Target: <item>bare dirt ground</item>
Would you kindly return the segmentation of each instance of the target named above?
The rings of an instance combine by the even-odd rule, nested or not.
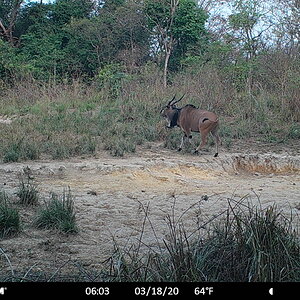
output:
[[[100,152],[93,157],[77,158],[61,161],[44,160],[5,164],[0,164],[0,187],[13,196],[18,186],[18,177],[26,166],[30,169],[37,183],[41,199],[48,199],[51,192],[62,194],[63,190],[69,187],[75,200],[76,218],[80,233],[72,235],[67,235],[49,230],[37,230],[32,224],[37,207],[18,207],[21,211],[23,230],[18,236],[0,241],[0,247],[5,254],[0,257],[0,270],[8,272],[20,270],[26,271],[31,270],[54,272],[66,262],[78,262],[81,266],[89,268],[100,268],[102,262],[112,255],[114,242],[124,248],[140,239],[143,227],[143,242],[148,248],[157,245],[157,239],[168,238],[168,227],[166,223],[166,216],[171,215],[176,220],[182,221],[187,231],[192,233],[199,224],[204,224],[227,209],[229,202],[234,203],[244,197],[244,201],[250,201],[263,209],[274,204],[288,217],[292,216],[297,219],[300,207],[300,143],[282,146],[271,146],[249,141],[236,144],[230,150],[222,149],[219,158],[214,158],[210,152],[200,155],[184,154],[162,148],[162,144],[152,144],[139,148],[136,153],[122,158],[114,158],[105,152]],[[145,211],[148,207],[148,218],[145,220]]]

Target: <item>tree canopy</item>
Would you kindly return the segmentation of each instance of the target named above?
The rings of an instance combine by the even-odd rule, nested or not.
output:
[[[276,0],[275,4],[270,1],[242,0],[214,1],[176,0],[103,0],[99,1],[87,0],[58,0],[45,3],[41,1],[3,0],[0,4],[0,74],[3,81],[28,75],[41,80],[81,77],[90,79],[98,76],[100,70],[111,64],[119,65],[126,73],[134,73],[150,61],[155,63],[163,70],[166,87],[168,74],[179,71],[188,64],[197,62],[201,64],[210,61],[222,65],[232,66],[238,64],[251,63],[260,53],[281,47],[281,49],[289,47],[290,53],[299,48],[299,28],[297,24],[299,9],[298,2],[293,0]],[[227,8],[223,8],[227,2]]]

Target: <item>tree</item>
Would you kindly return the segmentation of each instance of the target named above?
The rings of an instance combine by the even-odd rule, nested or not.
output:
[[[207,13],[201,8],[196,5],[195,1],[181,1],[177,11],[176,17],[174,21],[174,36],[177,42],[175,44],[172,56],[170,59],[169,69],[177,71],[183,59],[188,56],[189,58],[192,57],[202,55],[206,48],[208,43],[208,33],[205,27],[205,23],[208,17]]]
[[[95,75],[104,65],[114,63],[120,63],[126,67],[126,71],[131,72],[143,62],[148,55],[148,33],[146,29],[145,18],[138,6],[130,1],[119,1],[119,5],[115,2],[108,1],[99,10],[97,15],[89,19],[85,19],[73,20],[66,28],[67,32],[71,35],[66,48],[69,54],[68,58],[75,62],[74,68],[78,67],[90,75]]]
[[[152,37],[152,47],[158,49],[158,56],[163,55],[163,83],[165,88],[167,85],[167,77],[171,55],[173,54],[175,49],[177,50],[177,54],[182,57],[187,51],[190,46],[197,43],[206,32],[204,26],[207,17],[203,10],[192,0],[157,0],[153,1],[147,0],[145,3],[145,12],[148,19],[148,27]]]
[[[173,27],[176,10],[179,4],[179,0],[158,0],[154,1],[147,1],[146,4],[145,11],[149,20],[149,28],[152,33],[153,37],[153,43],[157,43],[160,50],[164,52],[163,83],[165,88],[167,85],[167,77],[168,65],[169,61],[175,42]]]
[[[258,48],[260,38],[265,29],[262,29],[261,24],[261,19],[263,15],[260,6],[260,2],[256,0],[246,1],[238,0],[233,3],[234,10],[235,10],[233,14],[229,15],[229,25],[233,31],[233,34],[236,35],[237,40],[241,45],[241,49],[245,50],[246,59],[249,60],[256,56]]]
[[[278,47],[284,49],[289,53],[299,53],[300,39],[300,0],[276,0],[273,7],[274,14],[274,18],[276,22],[274,31],[276,38],[276,43]]]
[[[76,57],[73,53],[70,55],[68,45],[72,38],[71,34],[67,31],[67,27],[70,23],[87,18],[92,14],[94,7],[93,1],[89,0],[80,1],[76,0],[59,0],[55,2],[46,4],[38,2],[30,3],[22,6],[16,24],[16,28],[15,32],[19,38],[19,46],[18,55],[21,61],[25,61],[32,66],[33,75],[40,79],[48,79],[49,77],[58,78],[67,75],[71,76],[75,74],[78,75],[83,73],[87,70],[78,70],[78,66],[74,72],[74,67],[79,61],[71,61],[70,57]],[[79,54],[81,50],[80,46],[72,51]],[[86,55],[90,49],[87,49],[85,52]],[[88,56],[85,57],[88,61]]]
[[[12,46],[16,45],[17,40],[14,35],[14,30],[21,5],[23,2],[23,0],[3,0],[0,4],[0,36],[5,40],[9,42]]]
[[[54,4],[52,13],[51,18],[53,22],[54,22],[56,26],[62,26],[70,23],[71,19],[77,19],[88,18],[91,14],[94,9],[95,4],[93,0],[56,0],[55,4]]]
[[[255,69],[257,66],[257,56],[267,48],[268,40],[267,36],[270,32],[270,29],[273,25],[270,19],[269,5],[267,5],[265,1],[251,0],[247,1],[243,0],[230,0],[232,7],[232,11],[228,18],[228,24],[226,36],[227,42],[232,46],[233,52],[233,60],[234,64],[232,67],[235,84],[239,89],[247,88],[249,95],[252,95],[254,84],[254,77]]]

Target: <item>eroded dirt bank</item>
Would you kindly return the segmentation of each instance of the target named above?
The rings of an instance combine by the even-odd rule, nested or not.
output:
[[[151,149],[140,149],[136,154],[122,158],[113,158],[105,153],[100,153],[94,158],[78,158],[62,161],[40,161],[6,164],[0,164],[0,185],[10,196],[15,194],[18,184],[18,177],[25,167],[30,170],[38,185],[41,201],[48,198],[51,191],[60,194],[69,186],[75,198],[76,217],[79,230],[77,235],[64,235],[51,231],[35,229],[31,224],[37,208],[20,208],[24,230],[16,237],[0,241],[0,246],[10,260],[11,267],[3,256],[0,261],[2,270],[10,271],[12,266],[15,270],[25,270],[29,268],[53,271],[67,261],[79,262],[84,266],[97,267],[113,253],[113,238],[121,247],[135,242],[140,238],[142,225],[144,226],[143,241],[147,246],[155,246],[162,237],[167,239],[168,229],[166,223],[166,215],[172,215],[176,219],[181,219],[187,231],[193,231],[200,224],[204,224],[213,217],[218,215],[228,207],[228,201],[237,201],[244,197],[246,201],[250,201],[264,208],[274,204],[288,216],[297,217],[300,207],[300,156],[296,148],[290,153],[284,151],[279,153],[255,151],[223,153],[217,159],[208,154],[197,156],[178,153],[165,149],[160,145],[152,145]],[[148,218],[145,222],[145,212],[148,208]]]

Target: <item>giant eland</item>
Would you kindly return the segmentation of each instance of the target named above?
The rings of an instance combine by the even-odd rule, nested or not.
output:
[[[189,142],[192,137],[191,132],[199,132],[201,135],[201,144],[196,148],[195,153],[204,148],[207,142],[207,138],[210,132],[212,134],[215,140],[216,147],[216,151],[214,157],[218,157],[218,151],[220,140],[218,133],[219,121],[217,115],[213,112],[208,111],[197,108],[193,104],[188,104],[180,108],[176,108],[176,104],[183,99],[184,94],[180,99],[176,100],[176,94],[161,111],[161,115],[167,120],[167,128],[172,128],[177,126],[181,128],[184,133],[178,151],[181,151],[183,146],[188,139]]]

